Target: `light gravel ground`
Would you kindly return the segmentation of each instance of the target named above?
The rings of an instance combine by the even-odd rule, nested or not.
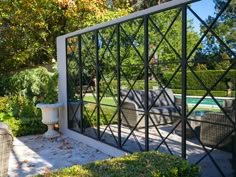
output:
[[[62,135],[60,137],[52,139],[47,139],[40,135],[35,135],[33,136],[27,136],[16,138],[14,138],[13,144],[13,148],[10,155],[8,173],[9,177],[21,177],[30,176],[66,167],[69,167],[76,164],[86,164],[98,160],[107,159],[112,157],[82,143],[75,140]]]

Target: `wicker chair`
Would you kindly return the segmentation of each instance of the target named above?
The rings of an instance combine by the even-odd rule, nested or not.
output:
[[[12,146],[13,138],[12,134],[7,125],[1,122],[0,123],[0,177],[7,177],[8,175],[8,164],[10,153]]]
[[[231,141],[232,137],[232,134],[229,133],[233,130],[233,124],[224,113],[208,112],[202,117],[202,118],[200,134],[200,139],[204,145],[216,147],[217,143],[219,148],[227,146]],[[235,124],[235,111],[232,112],[227,114],[229,115],[229,116]]]

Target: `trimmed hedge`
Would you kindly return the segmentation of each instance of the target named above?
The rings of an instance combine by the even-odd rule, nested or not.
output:
[[[62,169],[54,172],[48,172],[43,175],[36,175],[41,177],[44,176],[52,177],[63,176],[68,176],[97,177],[128,177],[135,176],[139,177],[142,176],[146,176],[153,177],[151,176],[160,177],[200,177],[200,170],[198,166],[189,164],[187,161],[175,156],[154,151],[149,152],[136,153],[123,157],[115,158],[101,161],[97,161],[89,164],[80,166],[76,165],[69,168]]]
[[[205,95],[206,91],[207,90],[187,90],[187,95],[197,96],[201,96]],[[227,91],[211,91],[211,93],[215,96],[222,97],[226,97],[227,95]],[[181,94],[182,92],[182,90],[180,89],[172,89],[175,94]]]
[[[226,71],[222,70],[206,70],[202,71],[195,71],[196,75],[200,78],[207,88],[211,88],[216,82],[224,73]],[[213,89],[214,90],[219,91],[223,91],[227,90],[227,81],[229,80],[233,81],[232,82],[234,86],[236,83],[236,70],[230,70],[225,76]],[[186,79],[187,85],[187,90],[205,90],[205,89],[197,79],[192,72],[188,71],[187,72],[187,81]],[[178,72],[170,83],[169,87],[173,89],[181,89],[182,87],[182,81],[181,77],[182,77],[180,72]],[[166,82],[172,77],[173,73],[174,72],[165,72],[163,76],[163,80]]]
[[[196,75],[200,78],[207,88],[211,88],[219,78],[223,75],[225,71],[223,70],[206,70],[202,71],[195,71]],[[227,91],[228,87],[227,85],[227,81],[231,80],[231,81],[235,86],[236,84],[236,70],[230,70],[222,80],[212,89],[211,93],[216,96],[227,96]],[[192,73],[193,72],[187,71],[187,93],[190,95],[202,95],[206,93],[205,89]],[[182,84],[181,73],[182,72],[178,72],[168,85],[168,88],[172,88],[174,91],[174,93],[181,93]],[[167,84],[169,80],[173,75],[175,73],[171,72],[165,72],[163,75],[162,82],[163,84]],[[144,88],[144,80],[137,80],[134,85],[133,88],[139,90],[143,90]],[[109,87],[110,87],[113,93],[113,94],[117,94],[117,82],[116,80],[112,80]],[[154,87],[159,85],[158,81],[153,80],[149,80],[149,88],[151,89]],[[101,92],[104,92],[107,86],[104,81],[100,81],[100,88]],[[121,80],[121,87],[124,87],[129,89],[130,87],[129,83],[125,80]],[[111,94],[108,88],[106,91],[106,95],[111,95]],[[130,80],[131,86],[134,82],[134,80]]]

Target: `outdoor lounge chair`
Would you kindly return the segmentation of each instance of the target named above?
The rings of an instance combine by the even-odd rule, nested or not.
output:
[[[229,116],[228,118],[224,113],[216,112],[207,112],[202,118],[200,134],[200,139],[204,145],[215,147],[217,145],[219,148],[227,146],[231,141],[233,133],[232,134],[234,124],[235,122],[235,111],[231,111],[233,112],[227,113]],[[228,119],[231,118],[233,122],[232,122]]]
[[[154,90],[149,90],[148,95],[148,104],[150,108],[149,111],[149,124],[150,126],[154,124],[157,125],[172,123],[175,116],[180,110],[181,112],[181,106],[176,103],[181,103],[178,98],[174,97],[172,90],[166,88],[165,91],[161,90],[162,89]],[[140,128],[145,127],[144,106],[144,91],[142,90],[121,90],[121,94],[122,102],[121,109],[122,111],[121,116],[122,124],[128,126]]]

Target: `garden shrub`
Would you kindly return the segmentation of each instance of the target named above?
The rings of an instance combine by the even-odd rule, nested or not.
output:
[[[57,73],[50,73],[47,69],[43,67],[38,67],[40,68],[29,69],[16,73],[10,76],[6,77],[0,81],[0,87],[4,87],[5,92],[4,93],[5,97],[0,97],[0,121],[4,121],[11,127],[12,131],[15,136],[19,136],[42,133],[45,132],[47,127],[41,122],[41,110],[36,108],[35,105],[42,100],[42,95],[51,101],[52,100],[57,100],[57,94],[50,94],[51,97],[45,96],[45,89],[49,91],[53,91],[57,89],[57,85],[50,81],[57,79]],[[47,88],[49,82],[50,90]]]
[[[12,74],[14,75],[7,76],[5,77],[4,84],[4,88],[5,92],[4,95],[21,95],[27,98],[36,102],[41,93],[44,91],[45,85],[54,75],[54,73],[48,71],[46,68],[42,67],[37,67],[39,68],[28,69]]]
[[[201,96],[205,95],[206,91],[207,90],[187,90],[187,95],[197,96]],[[227,95],[227,91],[213,91],[215,90],[212,91],[210,92],[214,95],[212,96],[222,97],[226,97]],[[182,93],[182,89],[172,89],[175,94],[180,94]]]
[[[225,71],[223,70],[206,70],[202,71],[195,71],[196,75],[200,78],[207,88],[211,88],[215,83],[221,77]],[[227,81],[230,80],[232,81],[235,86],[236,83],[236,79],[235,74],[236,76],[236,70],[230,70],[222,79],[212,90],[223,91],[227,90]],[[205,89],[196,78],[190,71],[187,71],[187,90],[203,90]],[[168,86],[169,87],[173,89],[180,89],[182,88],[182,84],[181,81],[182,81],[181,77],[182,77],[180,72],[178,72]],[[173,73],[174,72],[167,72],[163,74],[164,79],[162,79],[166,82],[172,77]]]
[[[133,89],[138,90],[144,90],[144,80],[138,80],[135,82],[135,86],[134,84]],[[109,86],[111,90],[114,95],[117,95],[117,80],[112,80]],[[121,87],[126,87],[124,88],[130,89],[131,87],[128,83],[127,81],[123,80],[121,80]],[[158,86],[158,85],[157,81],[151,80],[149,82],[149,87],[151,90],[154,86]],[[101,82],[100,85],[100,91],[103,93],[105,90],[107,86],[104,82]],[[109,89],[107,89],[106,92],[105,96],[110,96],[113,94],[111,94]],[[134,80],[130,80],[131,86],[134,82]]]
[[[35,103],[27,98],[20,95],[16,95],[14,96],[10,96],[8,97],[8,101],[6,105],[6,109],[8,114],[17,117],[41,117],[41,111],[35,107]]]
[[[229,80],[234,84],[232,85],[236,85],[236,70],[230,70],[222,79],[212,90],[211,93],[216,96],[227,96],[227,88],[228,90],[227,81],[230,81]],[[215,83],[221,77],[225,71],[223,70],[206,70],[202,71],[195,71],[196,75],[200,78],[207,88],[210,89]],[[205,89],[196,78],[190,71],[187,71],[187,93],[190,95],[202,95],[206,92]],[[175,93],[181,93],[182,85],[182,77],[180,72],[178,72],[173,78],[170,82],[167,87],[172,89],[175,90]],[[174,72],[164,72],[162,81],[163,85],[166,85],[169,81],[169,79],[173,76]],[[137,80],[133,86],[133,89],[138,90],[144,90],[144,80]],[[112,80],[110,84],[110,87],[112,91],[116,96],[117,92],[117,80]],[[154,86],[158,86],[160,84],[156,81],[154,80],[150,80],[148,81],[149,85],[148,84],[149,89],[153,89]],[[130,89],[131,87],[125,79],[124,79],[122,80],[121,81],[121,87],[125,88]],[[106,86],[107,85],[102,82],[100,84],[100,91],[103,92],[105,91]],[[111,94],[109,90],[107,90],[106,96],[111,96]],[[130,80],[131,86],[134,82],[134,80]]]
[[[45,125],[41,122],[41,118],[38,117],[34,118],[19,118],[8,116],[4,118],[4,122],[9,126],[14,136],[18,137],[21,136],[31,135],[40,134],[44,133],[47,129],[47,126]]]
[[[147,176],[164,177],[200,177],[200,171],[198,166],[189,164],[187,161],[175,156],[154,151],[137,153],[123,157],[109,159],[101,161],[97,161],[89,164],[80,166],[76,165],[69,168],[65,168],[54,172],[48,172],[43,175],[37,175],[40,176],[46,176],[50,177],[63,176],[72,176],[95,177],[106,177],[104,176],[115,177]]]
[[[2,121],[8,124],[12,131],[14,136],[22,136],[36,134],[41,134],[45,132],[47,128],[41,121],[41,111],[35,107],[33,102],[30,100],[21,96],[10,96],[8,97],[1,97],[0,102],[0,121]]]
[[[8,99],[7,97],[0,97],[0,112],[5,112],[6,111],[6,107]]]

